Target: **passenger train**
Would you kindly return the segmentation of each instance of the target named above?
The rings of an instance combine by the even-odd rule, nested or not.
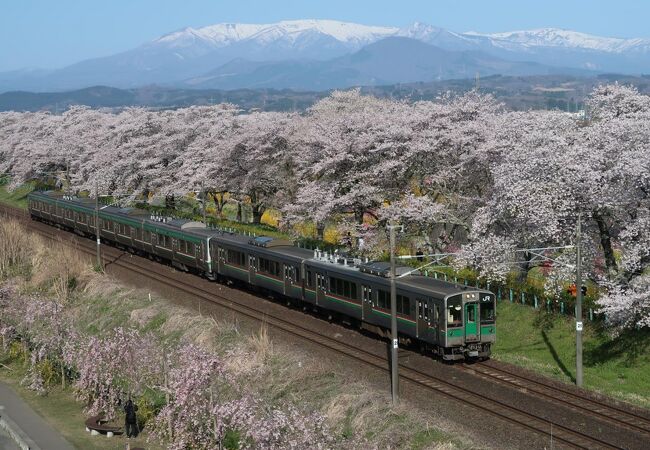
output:
[[[66,197],[56,192],[32,192],[28,198],[30,215],[33,219],[92,238],[96,236],[96,214],[98,218],[101,241],[168,263],[181,270],[192,272],[212,280],[238,281],[252,288],[265,291],[315,310],[342,317],[349,322],[368,328],[383,331],[390,329],[390,265],[385,262],[369,262],[336,254],[298,248],[289,241],[267,237],[250,237],[213,229],[200,222],[158,217],[142,209],[102,206],[96,212],[94,199]],[[438,355],[445,360],[488,358],[496,338],[495,295],[491,292],[427,277],[409,267],[398,267],[396,271],[397,319],[400,338],[416,344],[425,351]]]

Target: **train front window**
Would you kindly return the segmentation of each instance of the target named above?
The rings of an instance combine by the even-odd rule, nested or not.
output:
[[[494,322],[495,318],[495,311],[494,302],[491,297],[487,296],[482,299],[480,306],[480,315],[482,323],[489,323]]]
[[[457,297],[452,297],[447,300],[447,324],[448,328],[457,327],[462,326],[462,300],[461,296],[455,296]]]

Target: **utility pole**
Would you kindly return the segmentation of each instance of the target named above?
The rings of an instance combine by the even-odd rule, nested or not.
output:
[[[97,264],[98,270],[102,270],[101,254],[100,245],[101,242],[100,237],[99,212],[99,206],[98,197],[99,199],[98,190],[98,183],[96,179],[95,184],[95,215],[96,237],[96,250]]]
[[[582,316],[582,284],[581,261],[581,213],[579,213],[578,218],[576,234],[576,309],[575,313],[576,317],[576,385],[582,388],[583,380],[582,347],[582,331],[583,327]]]
[[[203,222],[207,227],[206,212],[206,195],[204,186],[204,182],[202,180],[201,185],[202,207],[202,210]]]
[[[390,238],[390,286],[391,308],[391,384],[392,402],[393,406],[397,406],[398,402],[399,387],[398,366],[398,342],[397,319],[397,311],[396,284],[395,280],[396,276],[395,251],[395,230],[397,227],[392,221],[389,226]]]

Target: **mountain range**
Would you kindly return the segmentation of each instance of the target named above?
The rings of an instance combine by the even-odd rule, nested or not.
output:
[[[16,90],[42,91],[61,91],[97,85],[130,88],[155,84],[175,88],[227,89],[262,88],[321,90],[361,85],[373,86],[387,84],[428,81],[494,75],[541,75],[548,74],[591,75],[601,73],[650,74],[650,39],[625,39],[600,37],[572,31],[551,28],[490,34],[474,32],[458,33],[418,22],[406,28],[370,26],[329,20],[297,20],[266,24],[219,24],[196,29],[187,28],[167,34],[133,49],[107,57],[85,60],[60,69],[0,72],[0,92]]]

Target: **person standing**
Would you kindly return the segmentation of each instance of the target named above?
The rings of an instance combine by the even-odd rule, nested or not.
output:
[[[424,253],[423,253],[421,248],[418,248],[416,253],[416,257],[418,262],[423,262],[424,258]]]
[[[137,421],[136,412],[138,408],[132,401],[130,397],[124,407],[125,415],[125,425],[127,437],[131,438],[137,436]]]

